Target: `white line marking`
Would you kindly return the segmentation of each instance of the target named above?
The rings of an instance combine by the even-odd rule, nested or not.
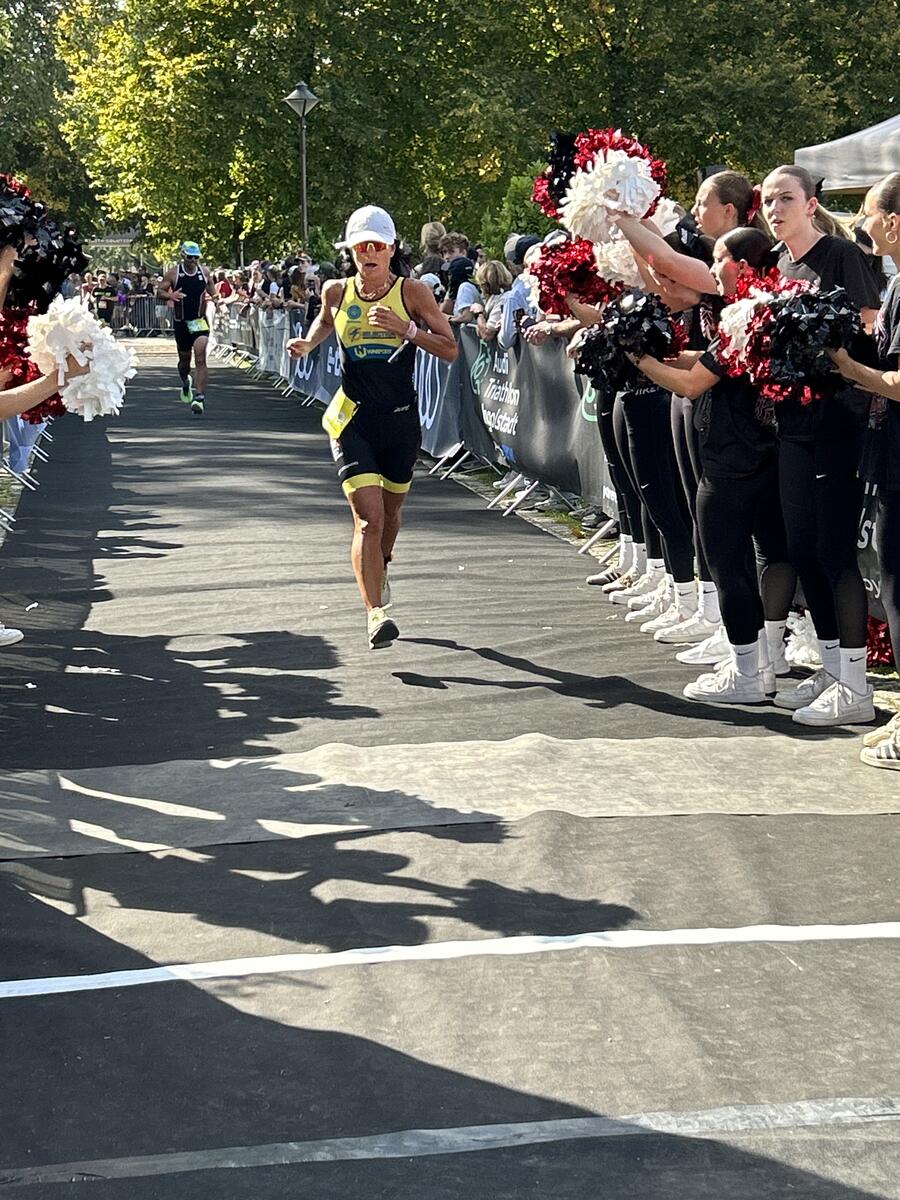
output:
[[[900,1120],[900,1097],[807,1100],[778,1104],[738,1105],[698,1111],[641,1113],[616,1117],[590,1117],[523,1123],[402,1131],[371,1136],[231,1147],[0,1170],[0,1187],[26,1187],[34,1184],[98,1182],[113,1178],[136,1178],[224,1168],[243,1169],[276,1165],[404,1158],[472,1152],[574,1140],[653,1134],[712,1138],[799,1128],[840,1126]]]
[[[246,976],[329,970],[334,968],[414,961],[434,961],[489,956],[515,956],[587,949],[616,950],[723,944],[900,939],[900,921],[851,925],[760,926],[655,931],[638,929],[591,932],[562,936],[523,936],[363,948],[331,953],[297,953],[210,961],[105,973],[0,981],[0,999],[129,987],[175,981],[186,982]]]

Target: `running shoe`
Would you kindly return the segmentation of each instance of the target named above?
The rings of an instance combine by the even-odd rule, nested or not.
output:
[[[659,642],[669,644],[696,644],[704,642],[717,632],[719,626],[703,617],[696,612],[666,628],[659,628],[653,637]]]
[[[203,393],[196,392],[191,403],[191,412],[196,416],[203,415],[204,409],[205,397]]]
[[[190,404],[193,398],[192,383],[190,376],[188,379],[181,381],[180,393],[179,397],[182,403],[186,404]]]
[[[792,689],[781,689],[777,692],[774,702],[777,707],[794,710],[799,710],[809,705],[815,701],[837,681],[825,669],[821,668]]]
[[[690,666],[697,666],[708,665],[715,666],[730,656],[731,648],[724,626],[720,626],[706,640],[676,653],[676,660]]]
[[[381,590],[381,608],[386,609],[392,606],[391,590],[388,572],[388,565],[386,564],[384,568]]]
[[[864,745],[860,753],[860,758],[863,763],[870,766],[887,769],[900,770],[900,726],[887,737],[882,739],[875,745]]]
[[[676,642],[682,640],[678,631],[692,623],[696,616],[696,611],[686,611],[678,606],[678,602],[673,602],[667,611],[658,618],[646,632],[651,632],[655,640],[662,641]],[[669,633],[671,637],[664,639],[661,635]]]
[[[889,739],[893,736],[900,735],[900,711],[886,725],[880,726],[864,735],[863,742],[864,747],[873,747],[877,745],[881,742]]]
[[[794,722],[810,726],[836,726],[850,724],[867,723],[876,719],[873,698],[873,687],[869,685],[864,693],[858,693],[845,684],[834,681],[820,695],[809,704],[795,711],[793,715]]]
[[[514,469],[510,469],[500,478],[492,482],[491,487],[496,490],[501,490],[513,481],[520,473]]]
[[[716,671],[704,674],[684,688],[683,694],[688,699],[710,703],[743,705],[765,703],[767,699],[764,676],[764,672],[760,671],[753,675],[741,675],[732,659],[720,664]]]
[[[375,649],[385,647],[394,641],[399,635],[399,630],[397,625],[385,612],[383,608],[377,607],[369,611],[367,618],[367,632],[370,648]]]
[[[20,630],[8,627],[0,623],[0,648],[10,646],[24,639],[24,633]]]

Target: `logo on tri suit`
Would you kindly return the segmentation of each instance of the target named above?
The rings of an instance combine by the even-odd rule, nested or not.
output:
[[[347,310],[347,316],[352,320],[358,320],[362,315],[362,308],[356,304],[351,304]]]

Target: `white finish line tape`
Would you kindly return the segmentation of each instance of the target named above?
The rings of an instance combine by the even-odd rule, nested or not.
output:
[[[320,971],[337,968],[402,962],[433,961],[491,956],[518,956],[588,949],[612,950],[750,943],[790,943],[887,939],[900,939],[900,921],[852,925],[760,926],[675,930],[619,930],[583,933],[565,936],[521,936],[354,949],[331,953],[298,953],[223,960],[93,974],[0,981],[0,1000],[24,997],[124,988],[169,982],[191,982],[261,975]]]
[[[101,1182],[108,1179],[149,1177],[215,1169],[244,1169],[293,1164],[407,1158],[482,1151],[564,1141],[654,1134],[688,1138],[710,1138],[802,1128],[852,1125],[900,1120],[900,1098],[896,1097],[806,1100],[779,1104],[739,1105],[698,1111],[645,1113],[615,1117],[590,1117],[522,1123],[405,1131],[361,1137],[216,1148],[154,1155],[7,1169],[0,1168],[0,1189],[52,1183]]]

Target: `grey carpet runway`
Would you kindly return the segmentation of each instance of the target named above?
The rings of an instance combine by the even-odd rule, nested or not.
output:
[[[2,653],[0,753],[0,1010],[5,1088],[0,1093],[0,1194],[83,1200],[338,1198],[562,1197],[573,1200],[870,1200],[900,1196],[900,1047],[895,1030],[899,962],[897,776],[860,767],[857,731],[804,731],[775,709],[707,710],[680,697],[688,672],[583,584],[585,562],[545,533],[492,512],[454,483],[417,479],[393,581],[403,639],[389,651],[369,652],[347,557],[349,523],[316,415],[232,370],[214,370],[207,416],[194,421],[176,401],[171,362],[154,346],[118,422],[85,426],[71,417],[57,425],[53,456],[0,553],[2,619],[26,626],[26,641]]]

